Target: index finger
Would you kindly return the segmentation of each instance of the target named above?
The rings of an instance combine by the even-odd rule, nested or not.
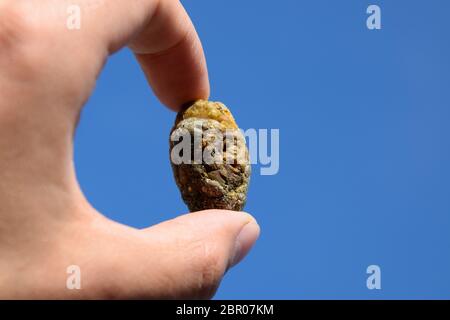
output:
[[[194,27],[188,15],[178,0],[160,0],[159,4],[149,23],[133,42],[131,46],[151,86],[161,102],[177,111],[185,103],[199,99],[207,99],[209,95],[209,83],[205,57],[201,43]]]
[[[209,83],[206,62],[202,46],[196,31],[188,15],[178,0],[110,0],[103,3],[104,10],[98,10],[95,18],[96,24],[100,24],[105,33],[108,48],[111,52],[125,45],[129,45],[133,51],[154,92],[161,102],[177,112],[183,104],[199,99],[207,99],[209,95]]]

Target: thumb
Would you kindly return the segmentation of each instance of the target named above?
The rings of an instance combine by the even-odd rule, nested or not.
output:
[[[161,296],[176,298],[211,298],[215,293],[225,272],[243,259],[250,250],[259,236],[260,229],[255,219],[248,213],[222,210],[208,210],[187,214],[144,230],[154,248],[150,251],[156,255],[153,257],[154,265],[164,284],[161,289]]]

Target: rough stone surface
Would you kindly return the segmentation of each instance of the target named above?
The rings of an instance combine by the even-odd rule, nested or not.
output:
[[[191,163],[185,163],[175,164],[172,157],[171,162],[176,182],[180,190],[183,199],[190,211],[196,211],[210,209],[224,209],[240,211],[245,205],[251,170],[248,152],[244,138],[228,108],[221,103],[199,100],[178,114],[173,128],[171,132],[171,137],[188,132],[191,139],[191,152],[190,157]],[[214,161],[206,161],[204,156],[199,163],[195,157],[195,135],[197,135],[201,152],[216,149],[210,153]],[[180,141],[170,138],[170,145],[171,155],[174,148]],[[221,152],[217,152],[217,142],[223,138]],[[234,140],[233,144],[226,143]],[[222,133],[217,136],[217,132]]]

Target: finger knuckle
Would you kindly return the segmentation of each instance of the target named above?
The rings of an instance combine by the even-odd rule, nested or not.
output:
[[[2,69],[20,77],[31,77],[33,73],[42,62],[42,37],[38,36],[39,25],[30,11],[32,10],[26,6],[20,1],[7,1],[0,6],[0,46],[2,49],[0,52],[0,62]]]
[[[195,264],[196,284],[198,298],[209,299],[213,297],[222,279],[225,269],[224,260],[217,247],[204,241],[200,241],[197,246],[197,263]]]
[[[33,28],[33,20],[29,12],[22,4],[22,2],[16,1],[5,1],[0,8],[0,42],[4,50],[15,46],[31,35]]]

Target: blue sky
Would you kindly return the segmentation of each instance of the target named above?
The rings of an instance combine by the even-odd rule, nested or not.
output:
[[[257,218],[262,228],[261,238],[245,261],[227,274],[215,298],[282,298],[293,299],[316,298],[364,299],[397,298],[450,298],[450,28],[448,24],[450,2],[443,0],[350,1],[298,0],[263,1],[259,0],[184,0],[184,4],[199,32],[207,56],[212,88],[212,100],[222,101],[229,106],[243,129],[253,128],[280,129],[280,172],[273,176],[259,176],[259,166],[255,165],[246,210]],[[186,210],[173,179],[168,156],[168,137],[175,115],[160,105],[149,89],[142,73],[128,50],[123,50],[110,59],[82,116],[76,139],[76,167],[82,189],[93,205],[110,218],[135,227],[144,227],[176,216]],[[366,8],[371,4],[379,5],[382,12],[382,30],[371,31],[366,28]],[[366,286],[366,267],[372,264],[381,266],[382,290],[368,290]]]

